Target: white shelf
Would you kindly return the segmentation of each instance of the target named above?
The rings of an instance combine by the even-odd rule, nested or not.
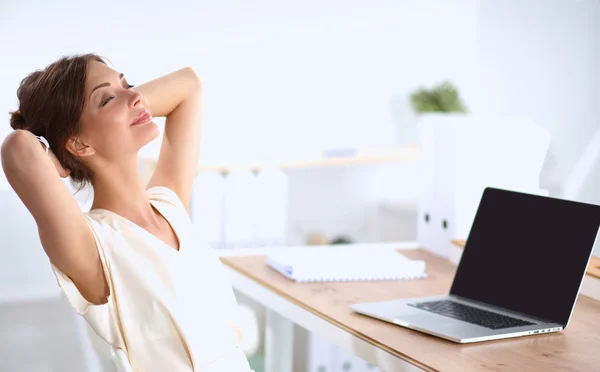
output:
[[[403,162],[408,161],[415,161],[418,157],[418,151],[417,146],[410,146],[401,146],[382,148],[361,149],[344,151],[340,150],[337,154],[332,151],[328,152],[322,152],[291,155],[277,155],[278,161],[262,160],[245,160],[223,163],[200,162],[197,172],[208,171],[215,171],[225,173],[235,170],[244,169],[255,171],[265,168],[292,169],[313,168],[375,164]],[[145,155],[141,155],[140,160],[147,166],[154,167],[158,157]]]

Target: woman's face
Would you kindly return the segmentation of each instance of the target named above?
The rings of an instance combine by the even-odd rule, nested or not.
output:
[[[105,64],[95,61],[90,61],[88,67],[85,88],[86,99],[82,115],[82,131],[79,136],[82,141],[90,146],[93,154],[99,155],[103,158],[109,160],[117,160],[128,154],[137,154],[139,149],[157,137],[160,132],[158,127],[151,119],[139,124],[133,125],[137,118],[146,110],[150,112],[149,104],[145,96],[131,88],[125,77]]]

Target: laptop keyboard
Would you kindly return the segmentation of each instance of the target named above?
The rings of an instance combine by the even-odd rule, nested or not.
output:
[[[444,316],[460,320],[492,329],[501,329],[529,325],[535,324],[530,322],[473,307],[449,300],[442,300],[438,301],[433,301],[410,304],[408,305]]]

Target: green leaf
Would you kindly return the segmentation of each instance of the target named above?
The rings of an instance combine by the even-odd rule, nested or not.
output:
[[[411,103],[417,113],[436,112],[459,113],[467,113],[468,111],[459,96],[458,90],[456,88],[450,81],[444,81],[428,90],[424,88],[421,88],[412,93],[410,97]]]

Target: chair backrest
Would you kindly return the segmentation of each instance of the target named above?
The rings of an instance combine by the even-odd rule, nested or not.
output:
[[[126,353],[121,349],[117,349],[112,347],[95,334],[91,327],[87,326],[88,336],[91,342],[91,344],[97,355],[102,366],[102,371],[127,372],[134,372],[130,364]]]
[[[134,372],[125,353],[122,349],[117,349],[113,348],[112,351],[112,358],[115,364],[117,372]]]

